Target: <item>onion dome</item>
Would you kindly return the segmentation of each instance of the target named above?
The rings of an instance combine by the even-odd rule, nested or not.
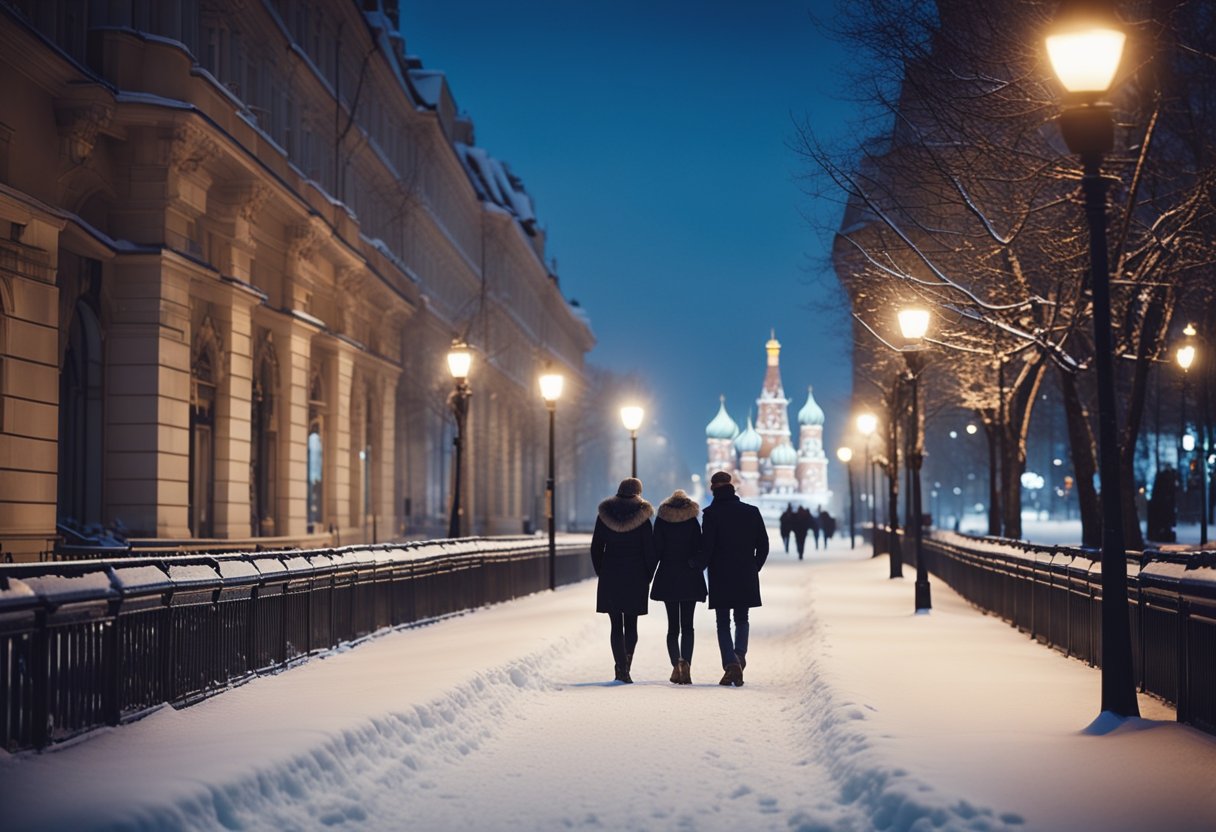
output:
[[[788,440],[774,447],[770,453],[769,459],[772,465],[777,466],[795,466],[798,460],[797,453]]]
[[[759,433],[754,429],[750,414],[749,413],[746,429],[737,436],[734,441],[735,449],[741,453],[754,452],[758,452],[762,446],[763,440]]]
[[[720,407],[716,416],[706,427],[706,438],[711,439],[720,439],[733,440],[739,433],[739,429],[737,424],[725,410],[724,396],[720,396]]]
[[[798,414],[798,421],[800,425],[805,425],[822,426],[825,421],[825,416],[824,412],[814,399],[812,390],[814,389],[808,386],[808,396],[805,404]]]

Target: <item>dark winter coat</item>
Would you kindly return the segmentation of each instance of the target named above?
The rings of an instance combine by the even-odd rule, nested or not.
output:
[[[794,513],[791,524],[796,540],[803,544],[808,534],[814,524],[814,518],[804,506],[800,506]]]
[[[765,562],[769,551],[768,533],[758,507],[740,501],[730,486],[715,490],[713,502],[703,513],[701,556],[709,571],[709,605],[710,609],[756,607],[761,606],[759,573]]]
[[[653,514],[653,506],[639,497],[624,497],[614,496],[600,503],[591,545],[592,566],[598,577],[597,612],[645,615],[648,610],[647,594],[657,561],[650,518]]]
[[[650,598],[660,601],[705,601],[707,592],[703,569],[700,565],[700,549],[701,529],[697,519],[699,505],[686,496],[672,496],[660,504],[654,526],[654,540],[658,563],[658,569],[653,582]]]

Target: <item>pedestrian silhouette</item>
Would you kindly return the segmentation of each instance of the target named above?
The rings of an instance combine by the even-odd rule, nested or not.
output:
[[[712,504],[704,510],[701,545],[701,562],[709,567],[709,607],[715,610],[718,640],[724,672],[720,685],[742,686],[747,659],[749,628],[749,608],[761,606],[759,575],[769,552],[768,532],[758,508],[740,501],[731,482],[730,473],[718,472],[711,477]],[[732,639],[731,626],[732,613],[734,620],[734,634]]]
[[[836,530],[836,519],[825,510],[820,509],[818,524],[823,538],[824,549],[826,549],[829,539],[835,536]]]
[[[805,506],[800,506],[794,514],[793,521],[793,525],[798,556],[801,561],[804,557],[805,545],[808,533],[812,527],[813,520],[809,512]]]
[[[591,556],[593,568],[598,578],[597,593],[597,612],[609,614],[610,620],[610,642],[615,664],[615,680],[626,684],[631,683],[630,668],[638,637],[637,619],[648,612],[648,590],[657,562],[650,519],[654,512],[652,505],[641,498],[642,484],[637,478],[627,478],[620,483],[617,493],[599,504],[591,545]]]
[[[790,537],[794,524],[795,514],[792,503],[788,503],[786,508],[782,513],[779,520],[780,528],[780,533],[783,543],[785,553],[789,554],[789,543]]]
[[[658,564],[651,591],[651,599],[665,602],[668,620],[667,647],[673,670],[670,681],[675,684],[691,684],[690,668],[694,649],[694,615],[696,603],[706,601],[707,590],[700,558],[701,529],[698,520],[699,506],[683,490],[677,490],[660,504],[654,526],[654,541]]]

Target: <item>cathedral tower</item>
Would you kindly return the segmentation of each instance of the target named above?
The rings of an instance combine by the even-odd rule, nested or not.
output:
[[[780,345],[773,332],[765,347],[767,355],[767,367],[760,397],[756,400],[757,410],[756,428],[762,439],[762,444],[758,454],[761,460],[767,459],[774,447],[790,441],[791,434],[788,417],[788,407],[789,401],[785,396],[781,379],[779,363]]]

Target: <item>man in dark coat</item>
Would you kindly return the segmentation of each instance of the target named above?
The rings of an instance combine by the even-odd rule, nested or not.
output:
[[[782,513],[779,520],[780,534],[783,542],[785,553],[789,554],[789,541],[791,533],[795,526],[795,512],[791,502]]]
[[[600,502],[591,544],[592,567],[598,577],[597,596],[597,612],[609,614],[610,620],[610,641],[615,663],[615,680],[628,684],[632,682],[629,671],[637,641],[637,617],[648,612],[648,589],[657,564],[650,519],[654,512],[651,504],[641,499],[642,485],[637,478],[627,478],[619,484],[617,495]]]
[[[812,524],[812,519],[810,513],[804,506],[800,506],[793,514],[792,523],[795,537],[796,547],[799,559],[803,559],[806,540],[808,532],[811,528]]]
[[[749,625],[748,614],[750,608],[761,606],[759,575],[769,552],[768,532],[758,508],[740,501],[731,482],[730,473],[718,472],[711,477],[712,504],[703,511],[701,558],[709,569],[709,605],[716,613],[718,639],[725,673],[719,684],[742,686],[748,646]],[[730,623],[733,610],[735,632],[732,640]]]
[[[824,549],[826,550],[829,539],[835,536],[836,530],[836,520],[825,510],[821,510],[819,516],[819,524],[823,538]]]

